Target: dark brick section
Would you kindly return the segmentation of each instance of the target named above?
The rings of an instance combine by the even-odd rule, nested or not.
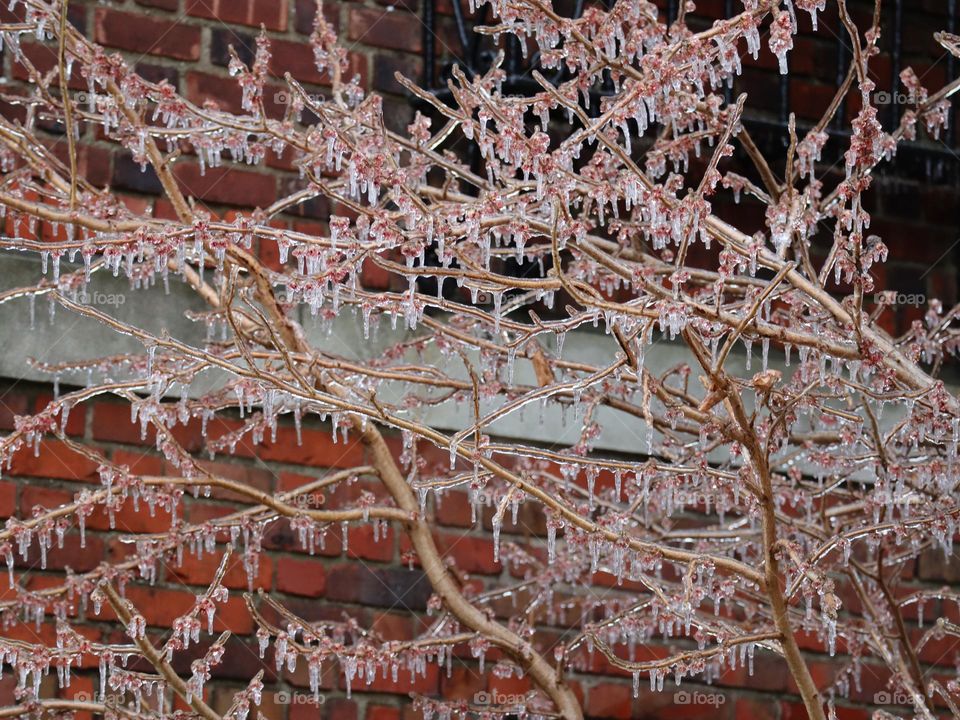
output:
[[[392,6],[384,9],[350,8],[348,38],[365,44],[398,50],[407,50],[418,53],[422,50],[423,29],[418,18],[413,14],[401,11],[395,11]]]
[[[173,173],[184,192],[196,198],[210,203],[262,207],[266,206],[276,200],[276,178],[266,173],[242,170],[235,166],[208,167],[203,172],[198,164],[187,161],[181,161],[174,165]]]
[[[95,40],[103,45],[140,54],[158,55],[180,60],[196,60],[200,59],[201,27],[166,19],[162,20],[137,14],[122,12],[105,8],[98,8],[95,14]]]
[[[428,580],[422,571],[393,568],[371,568],[358,562],[333,568],[328,575],[327,598],[335,601],[350,602],[383,607],[421,611],[425,610],[427,601],[432,591]]]
[[[136,72],[144,78],[152,82],[159,83],[164,81],[176,87],[179,83],[180,74],[177,68],[173,67],[143,62],[139,62],[136,66]]]
[[[131,155],[127,151],[115,155],[112,186],[120,190],[125,190],[154,195],[162,193],[162,184],[150,164],[143,167],[134,161]]]
[[[249,65],[253,61],[256,44],[254,36],[246,32],[240,32],[233,29],[222,27],[215,27],[211,29],[210,61],[214,64],[226,68],[230,59],[229,50],[230,46],[241,60]]]
[[[185,0],[187,15],[213,20],[228,24],[239,24],[257,27],[262,25],[269,30],[283,31],[287,28],[288,12],[288,0]]]

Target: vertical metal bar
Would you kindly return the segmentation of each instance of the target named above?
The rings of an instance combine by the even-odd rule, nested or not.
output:
[[[786,60],[788,72],[780,75],[779,80],[780,110],[780,121],[785,129],[787,125],[790,111],[790,71],[789,73],[790,57],[788,53]]]
[[[836,84],[838,88],[842,85],[845,80],[849,68],[850,52],[845,41],[846,36],[841,27],[839,32],[836,33]],[[846,118],[846,100],[840,104],[832,121],[832,128],[837,131],[843,130]]]
[[[475,69],[479,72],[480,65],[481,35],[477,33],[469,33],[469,38],[465,39],[463,35],[467,33],[464,22],[461,37],[461,42],[466,41],[466,56],[464,61],[471,71]],[[485,3],[478,11],[479,14],[474,17],[473,28],[486,24],[490,9],[490,3]]]
[[[424,66],[423,70],[424,86],[428,90],[434,88],[436,83],[435,70],[435,0],[423,0],[423,30]],[[454,6],[458,5],[459,0],[453,0]]]
[[[465,18],[462,5],[462,0],[451,0],[457,33],[461,46],[461,57],[459,59],[462,66],[469,64],[470,35],[467,31]],[[429,5],[437,2],[437,0],[422,0]],[[467,71],[474,69],[468,66],[463,69]]]
[[[898,99],[898,95],[900,88],[900,77],[902,57],[902,0],[893,0],[893,23],[891,56],[892,70],[892,77],[890,117],[892,128],[896,127],[900,119],[900,109]]]
[[[732,73],[728,82],[724,84],[724,96],[725,104],[730,105],[733,101],[733,85],[736,76]],[[724,18],[728,19],[732,17],[734,13],[734,0],[725,0],[724,9]]]
[[[603,70],[600,91],[600,95],[614,94],[614,85],[611,72],[608,70]],[[592,117],[600,115],[600,96],[594,96],[591,100],[591,105],[590,112]],[[616,0],[601,0],[604,9],[608,12],[611,10]]]
[[[505,59],[508,84],[520,74],[519,72],[521,56],[521,50],[518,38],[512,34],[507,34],[505,46]]]
[[[949,146],[955,146],[957,141],[957,133],[956,122],[958,117],[957,108],[951,105],[950,118],[950,123],[947,131],[947,135],[946,139]],[[947,29],[949,33],[956,34],[957,18],[957,13],[956,0],[948,0],[947,5]],[[952,53],[947,53],[947,83],[952,82],[956,77],[957,70],[956,59]]]

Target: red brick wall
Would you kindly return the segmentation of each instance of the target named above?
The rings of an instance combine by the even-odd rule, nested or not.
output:
[[[71,2],[71,19],[90,36],[109,47],[126,51],[146,77],[167,79],[195,102],[213,100],[228,108],[239,108],[239,92],[226,73],[228,44],[246,58],[261,22],[273,39],[273,73],[289,72],[313,91],[323,91],[324,79],[315,72],[308,42],[314,6],[312,0],[142,0],[102,4]],[[346,612],[391,638],[408,638],[424,625],[429,587],[418,569],[401,562],[407,539],[393,528],[376,543],[370,527],[351,527],[346,545],[335,531],[315,558],[304,553],[284,521],[269,534],[256,581],[305,619],[338,619]],[[893,256],[884,271],[886,288],[955,298],[954,242],[958,189],[909,178],[879,185],[874,195],[874,231],[882,235]],[[800,718],[805,716],[783,663],[759,654],[754,677],[739,669],[717,683],[725,701],[722,706],[675,706],[671,691],[651,694],[642,680],[640,698],[633,699],[630,679],[612,670],[598,654],[586,658],[574,681],[590,717]],[[420,79],[422,32],[416,0],[388,3],[370,2],[328,2],[325,12],[338,28],[365,89],[385,93],[389,120],[401,128],[413,113],[392,77],[395,70]],[[354,465],[362,459],[362,447],[332,443],[326,428],[306,426],[304,445],[296,445],[292,428],[282,428],[277,441],[257,448],[240,446],[235,459],[212,462],[216,471],[268,491],[291,490],[328,468]],[[330,691],[321,716],[342,719],[391,720],[408,714],[408,691],[466,698],[483,689],[514,693],[527,685],[479,674],[473,661],[463,656],[449,676],[435,667],[412,684],[379,682],[346,698],[342,677],[328,667],[323,686]],[[29,517],[36,506],[56,507],[96,481],[96,467],[58,442],[45,442],[38,457],[23,451],[0,483],[0,517]],[[65,568],[83,572],[103,560],[120,561],[130,550],[117,539],[122,533],[155,532],[167,528],[170,516],[130,508],[111,525],[101,513],[90,518],[85,549],[72,536],[65,549],[50,551],[46,570],[41,572],[35,552],[15,570],[29,587],[39,589],[59,581]],[[223,167],[201,175],[190,158],[177,163],[177,178],[190,193],[219,211],[266,204],[298,183],[286,158],[271,158],[265,167]],[[262,667],[273,688],[301,689],[308,685],[305,670],[278,673],[258,659],[251,621],[239,596],[248,584],[237,558],[226,579],[234,594],[220,618],[235,634],[226,661],[216,670],[212,704],[223,710],[233,692]],[[112,459],[144,474],[173,472],[130,423],[127,407],[100,401],[71,413],[68,433],[104,449]],[[489,534],[472,526],[466,496],[453,492],[435,509],[439,539],[458,568],[482,586],[495,583],[503,568],[493,561]],[[160,217],[172,214],[153,177],[103,141],[87,138],[81,149],[80,168],[95,185],[108,184]],[[128,592],[158,637],[212,575],[216,560],[187,558],[182,566],[166,568],[156,587],[132,586]],[[835,76],[832,43],[803,36],[792,56],[791,102],[801,118],[813,118],[829,99]],[[944,25],[942,2],[915,2],[905,24],[911,48],[908,58],[933,89],[944,82],[945,63],[938,62],[929,34]],[[752,108],[774,114],[779,85],[773,58],[766,52],[746,72],[736,89],[750,91]],[[0,391],[0,430],[12,429],[12,417],[43,406],[48,388],[14,382]],[[960,579],[960,563],[932,553],[923,555],[910,572],[910,586]],[[185,515],[190,522],[218,516],[241,507],[228,493],[214,493],[213,498],[185,499]],[[304,205],[281,223],[297,229],[315,229],[330,210],[321,199]],[[810,638],[805,638],[816,680],[825,685],[840,665]],[[317,717],[313,705],[270,706],[272,695],[265,695],[265,715],[283,720]],[[5,636],[52,642],[54,625],[50,617],[37,629],[30,623],[5,629]],[[852,701],[870,701],[888,676],[883,670],[868,667]],[[946,641],[928,645],[922,657],[932,667],[951,667],[957,647]],[[118,639],[118,628],[87,611],[82,626],[93,638]],[[717,211],[742,223],[763,222],[758,207],[719,204]],[[45,70],[53,59],[44,47],[25,41],[24,52]],[[446,4],[440,2],[442,44],[456,49]],[[76,673],[71,692],[93,689],[95,667]],[[869,710],[841,700],[838,718],[868,718]],[[204,642],[175,661],[181,671],[206,650]],[[7,673],[0,682],[0,703],[10,702],[14,679]],[[200,448],[199,432],[184,431],[180,440],[193,450]],[[26,79],[5,52],[5,77]],[[698,2],[703,13],[719,14],[723,2]],[[881,62],[879,86],[889,86],[889,66]],[[275,247],[262,247],[261,256],[275,261]],[[366,279],[374,285],[388,282],[381,272]],[[542,527],[542,519],[531,515],[525,525]],[[940,608],[926,607],[927,618],[936,618]],[[662,655],[666,648],[653,646],[643,651]],[[611,578],[597,580],[619,592]],[[828,12],[821,22],[837,27]],[[515,541],[527,540],[513,528]]]

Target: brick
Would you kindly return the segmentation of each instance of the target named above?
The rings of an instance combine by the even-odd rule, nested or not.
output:
[[[157,587],[147,587],[139,585],[129,585],[126,589],[126,596],[144,617],[150,626],[169,628],[177,617],[184,615],[192,609],[195,603],[195,594],[182,590],[173,590]],[[214,624],[214,632],[219,633],[226,629],[238,635],[250,634],[254,629],[254,624],[241,598],[232,595],[226,603],[218,603]],[[95,616],[90,612],[91,619],[110,621],[115,621],[116,617],[109,605],[104,602],[100,615]],[[203,635],[206,635],[206,616],[202,617]]]
[[[186,518],[189,522],[195,524],[201,524],[210,520],[221,518],[235,512],[236,508],[230,506],[208,502],[192,503],[188,505]]]
[[[0,393],[0,429],[8,431],[13,430],[15,426],[14,421],[15,417],[28,414],[30,406],[30,401],[27,395],[20,392],[7,390],[7,391]]]
[[[110,182],[112,171],[112,155],[110,151],[104,148],[82,145],[77,148],[77,166],[78,174],[97,187],[102,187]],[[69,167],[68,146],[67,142],[59,142],[52,146],[53,153]]]
[[[307,559],[284,557],[277,560],[277,589],[282,592],[311,597],[321,597],[324,593],[326,585],[326,572],[322,564],[316,559]]]
[[[200,72],[191,71],[186,74],[186,97],[192,102],[201,106],[213,102],[217,108],[239,114],[247,114],[242,108],[242,92],[238,83],[232,78]],[[268,117],[281,120],[286,110],[286,102],[289,92],[278,85],[265,85],[262,96],[264,108]],[[272,150],[267,157],[275,156]]]
[[[404,611],[405,612],[379,612],[372,617],[369,624],[370,629],[381,637],[391,640],[412,640],[415,635],[414,624],[418,625],[417,633],[428,629],[425,624],[421,625],[416,617]]]
[[[614,718],[620,720],[626,720],[632,716],[633,695],[631,686],[625,684],[601,683],[590,688],[587,695],[586,714],[593,718]]]
[[[367,478],[362,478],[349,483],[343,482],[323,489],[326,494],[325,503],[328,507],[339,507],[356,503],[364,492],[370,492],[379,502],[387,500],[390,496],[379,481]]]
[[[366,45],[397,50],[403,50],[413,53],[420,53],[422,49],[422,39],[423,27],[417,17],[404,11],[395,11],[370,8],[350,8],[348,25],[348,36],[350,40],[360,42]]]
[[[320,73],[315,64],[312,49],[308,43],[283,40],[277,40],[272,45],[272,54],[270,64],[270,72],[278,78],[283,78],[285,73],[289,72],[293,78],[301,82],[330,86],[330,77],[326,72]],[[348,67],[344,74],[344,80],[349,80],[356,74],[360,75],[362,88],[367,86],[367,58],[359,52],[348,51]]]
[[[309,475],[286,471],[280,471],[277,476],[277,486],[278,492],[289,492],[300,488],[308,484],[316,481],[324,473],[319,473],[316,475]],[[322,504],[325,500],[325,493],[328,489],[323,490],[316,490],[312,496],[313,502],[317,505]]]
[[[268,469],[232,462],[198,460],[197,465],[215,477],[233,481],[252,489],[265,492],[272,492],[273,482],[273,473]],[[212,487],[211,497],[218,499],[236,501],[250,504],[252,500],[249,495],[220,487]],[[169,465],[167,474],[179,474],[175,467]]]
[[[808,720],[809,716],[804,706],[801,702],[784,702],[781,706],[781,720]],[[866,720],[872,716],[872,712],[866,709],[856,709],[838,705],[836,708],[836,716],[837,720]]]
[[[264,265],[272,270],[279,272],[283,269],[283,265],[280,261],[280,255],[277,243],[270,239],[259,239],[257,242],[257,257]]]
[[[65,534],[63,548],[58,547],[55,535],[53,537],[53,544],[46,551],[46,569],[62,571],[68,568],[77,572],[86,572],[96,568],[104,554],[104,543],[100,537],[87,533],[84,539],[84,547],[81,546],[79,533],[72,532]],[[28,568],[32,571],[42,570],[41,554],[39,545],[34,538],[25,560],[17,551],[15,555],[15,567]]]
[[[397,81],[394,74],[398,72],[409,79],[419,81],[421,76],[423,63],[421,58],[415,55],[386,53],[376,53],[373,57],[373,89],[380,92],[403,95],[406,91]]]
[[[132,157],[127,153],[121,153],[114,158],[112,187],[154,195],[162,193],[162,186],[155,172],[149,164],[143,167],[133,161]]]
[[[440,693],[445,699],[454,700],[462,700],[472,703],[477,703],[476,695],[486,691],[486,671],[483,676],[478,673],[476,667],[472,667],[465,664],[455,664],[450,674],[442,673],[440,679]]]
[[[424,573],[420,571],[395,568],[372,568],[356,563],[346,565],[337,565],[328,572],[327,598],[333,601],[356,602],[361,604],[412,610],[424,610],[432,589]]]
[[[414,119],[414,109],[406,97],[401,97],[385,95],[383,103],[384,109],[384,123],[388,130],[406,135],[407,129]]]
[[[400,712],[398,708],[380,705],[368,704],[365,716],[366,720],[400,720]]]
[[[238,84],[234,79],[201,72],[190,71],[186,76],[186,96],[192,102],[199,105],[212,101],[221,109],[237,113],[241,112],[241,104],[242,92]]]
[[[734,716],[736,720],[779,720],[779,709],[776,704],[768,700],[763,700],[751,698],[737,698],[734,705]]]
[[[86,405],[81,405],[71,409],[69,413],[65,429],[66,434],[75,437],[82,435],[85,429]],[[34,402],[34,412],[38,413],[43,411],[53,399],[53,394],[44,392],[37,395]],[[58,413],[56,416],[58,424],[62,426],[62,413]]]
[[[316,4],[315,0],[295,0],[295,28],[296,32],[306,35],[312,34],[315,18]],[[324,16],[327,22],[333,27],[336,32],[339,28],[339,12],[340,6],[336,3],[325,3],[323,7]]]
[[[491,692],[495,692],[503,694],[524,694],[530,691],[533,687],[532,681],[528,676],[520,677],[513,676],[507,677],[499,677],[493,673],[488,678],[488,688]],[[571,681],[571,685],[581,702],[584,698],[583,693],[580,691],[577,683]],[[488,658],[497,657],[496,651],[487,653]]]
[[[456,563],[456,567],[469,573],[492,574],[499,574],[502,570],[502,563],[494,561],[494,546],[491,538],[445,533],[436,537],[437,543],[441,553],[445,557],[452,557]]]
[[[370,258],[366,258],[363,262],[361,273],[361,280],[364,287],[371,290],[384,290],[390,288],[390,283],[391,273],[378,265]]]
[[[954,584],[960,581],[960,556],[955,552],[945,557],[942,547],[935,547],[924,550],[919,559],[918,574],[921,579],[937,582],[945,582]]]
[[[201,32],[199,27],[162,19],[104,8],[96,8],[94,22],[95,30],[95,41],[104,45],[143,54],[159,55],[182,60],[198,60],[200,54]]]
[[[121,193],[115,195],[122,205],[134,213],[139,214],[150,214],[150,209],[152,206],[152,201],[148,198]]]
[[[473,525],[471,514],[471,507],[467,493],[462,491],[448,491],[436,498],[436,519],[440,524],[461,527],[469,527]]]
[[[37,477],[88,482],[100,482],[97,473],[98,464],[84,455],[77,453],[63,442],[58,440],[46,439],[41,442],[39,455],[35,457],[33,447],[25,447],[14,453],[10,475],[16,476]]]
[[[58,58],[56,45],[52,43],[22,42],[21,50],[24,57],[41,74],[47,73],[56,67]],[[68,87],[73,90],[86,91],[87,84],[81,73],[78,65],[74,64],[68,79]],[[25,81],[29,79],[29,74],[27,67],[17,62],[12,62],[11,67],[14,78]]]
[[[96,684],[92,676],[86,676],[72,673],[70,685],[60,689],[58,695],[64,699],[86,699],[94,697],[99,689],[99,683]],[[88,712],[77,712],[73,714],[75,720],[93,720],[93,715]]]
[[[324,701],[322,713],[318,713],[317,706],[309,703],[302,703],[291,705],[289,711],[288,720],[316,720],[319,716],[329,720],[356,720],[358,716],[357,704],[353,701],[339,698]]]
[[[377,539],[375,539],[372,524],[352,525],[348,531],[347,555],[352,557],[383,562],[388,562],[394,558],[395,538],[395,533],[392,527],[380,528]]]
[[[67,491],[53,488],[32,486],[24,486],[21,491],[20,512],[23,519],[34,517],[34,508],[38,511],[54,509],[73,501],[73,494]]]
[[[284,31],[287,27],[288,7],[287,0],[186,0],[186,13],[191,16],[209,19],[215,19],[227,24],[241,24],[256,27],[263,25],[270,30]]]
[[[372,682],[368,683],[358,678],[354,678],[351,689],[356,692],[369,692],[395,694],[406,696],[411,693],[426,694],[434,694],[438,692],[440,679],[440,672],[436,663],[427,663],[426,672],[422,674],[418,673],[411,679],[409,672],[400,672],[395,683],[389,672],[385,678],[381,672],[376,673],[376,677]],[[339,678],[339,685],[342,689],[346,689],[346,681],[341,672]]]
[[[174,11],[178,9],[179,4],[179,0],[136,0],[137,4],[149,7],[156,7],[165,10]]]
[[[256,457],[264,461],[271,461],[330,468],[347,468],[359,466],[363,463],[363,448],[361,443],[353,437],[344,445],[342,436],[338,436],[338,442],[334,443],[330,431],[306,427],[301,430],[302,443],[298,444],[295,427],[279,426],[275,441],[268,436],[264,438],[261,444],[253,446],[248,442],[237,443],[235,455],[243,457]],[[209,438],[216,437],[218,430],[222,432],[236,429],[236,424],[223,422],[219,428],[211,426]]]
[[[156,431],[152,424],[148,423],[146,435],[142,437],[140,421],[132,422],[130,406],[126,404],[106,402],[98,402],[93,407],[93,436],[95,440],[137,445],[155,446]],[[193,421],[186,425],[178,424],[170,428],[171,433],[184,449],[190,452],[200,450],[202,441],[200,421]]]
[[[16,493],[17,487],[14,483],[7,481],[0,481],[0,518],[6,518],[12,516],[16,509]]]
[[[214,27],[211,32],[210,53],[210,62],[215,65],[227,68],[231,59],[230,48],[234,51],[239,59],[248,66],[252,65],[255,55],[256,41],[254,35],[228,27]]]
[[[301,544],[299,532],[292,529],[286,519],[272,524],[264,534],[263,541],[263,546],[268,549],[299,553],[306,553],[310,550]],[[328,557],[335,557],[342,554],[341,531],[339,527],[328,528],[323,538],[323,547],[318,542],[314,549],[314,555]]]
[[[222,554],[218,551],[212,554],[206,553],[201,557],[189,552],[184,552],[182,562],[178,565],[173,562],[167,563],[167,576],[170,581],[205,587],[211,583],[222,560]],[[223,583],[227,588],[249,590],[251,580],[244,565],[242,556],[235,552],[229,559]],[[252,579],[252,590],[261,589],[270,590],[272,583],[273,561],[270,555],[261,552],[257,569]]]
[[[290,172],[298,172],[295,163],[301,153],[290,146],[286,144],[279,154],[272,150],[266,154],[266,166],[273,168]],[[286,104],[289,100],[289,92],[284,89],[271,99],[283,105],[278,104],[279,116],[286,113]],[[304,125],[311,125],[316,124],[312,113],[305,109],[301,116]],[[281,181],[281,187],[288,187],[292,177],[283,177]],[[261,246],[266,243],[276,245],[276,240],[261,239]],[[268,106],[267,110],[269,115],[270,110]]]
[[[42,644],[52,648],[56,646],[56,625],[50,621],[43,622],[39,627],[32,621],[25,623],[14,622],[4,628],[4,640],[15,640],[35,644]],[[102,638],[99,629],[81,625],[77,625],[73,628],[82,636],[94,641],[98,641]],[[81,668],[91,668],[97,666],[97,660],[91,655],[85,654],[81,662]],[[50,690],[55,689],[57,685],[55,675],[45,689]],[[11,673],[15,678],[17,673]]]
[[[754,663],[754,673],[750,675],[747,668],[739,664],[736,670],[726,670],[716,684],[728,687],[750,687],[762,690],[781,692],[791,686],[792,678],[786,664],[782,659],[766,653],[762,659],[758,655]],[[823,664],[821,669],[827,673],[832,672],[828,664]],[[828,682],[818,684],[819,688],[827,686]],[[815,672],[812,666],[811,673]]]
[[[931,637],[918,653],[919,660],[934,665],[953,665],[955,661],[960,655],[960,639],[951,635],[945,635],[941,638]],[[915,648],[917,645],[925,630],[914,629],[910,632]]]
[[[138,62],[135,67],[136,72],[142,77],[150,82],[159,84],[164,81],[168,82],[171,86],[176,87],[179,85],[179,80],[180,74],[176,68],[144,62]]]
[[[228,713],[232,708],[237,690],[233,687],[214,685],[210,707],[221,717],[229,717]],[[278,701],[283,697],[276,693],[265,691],[261,697],[261,702],[256,706],[257,718],[284,718],[284,706]],[[250,675],[245,678],[249,679]]]
[[[235,205],[247,205],[259,207],[266,207],[276,199],[276,183],[273,176],[263,173],[239,169],[229,166],[207,168],[202,175],[199,164],[191,162],[183,162],[173,165],[173,173],[182,191],[195,198],[208,202]]]
[[[120,449],[115,449],[111,455],[113,463],[127,467],[131,473],[135,474],[151,476],[158,476],[163,474],[164,466],[164,460],[160,457],[143,452],[131,451]]]
[[[296,216],[310,218],[317,220],[326,220],[332,214],[330,201],[324,196],[319,195],[300,203],[287,214]],[[295,192],[302,187],[302,181],[294,177],[282,178],[280,182],[281,190],[281,195],[287,195]]]

